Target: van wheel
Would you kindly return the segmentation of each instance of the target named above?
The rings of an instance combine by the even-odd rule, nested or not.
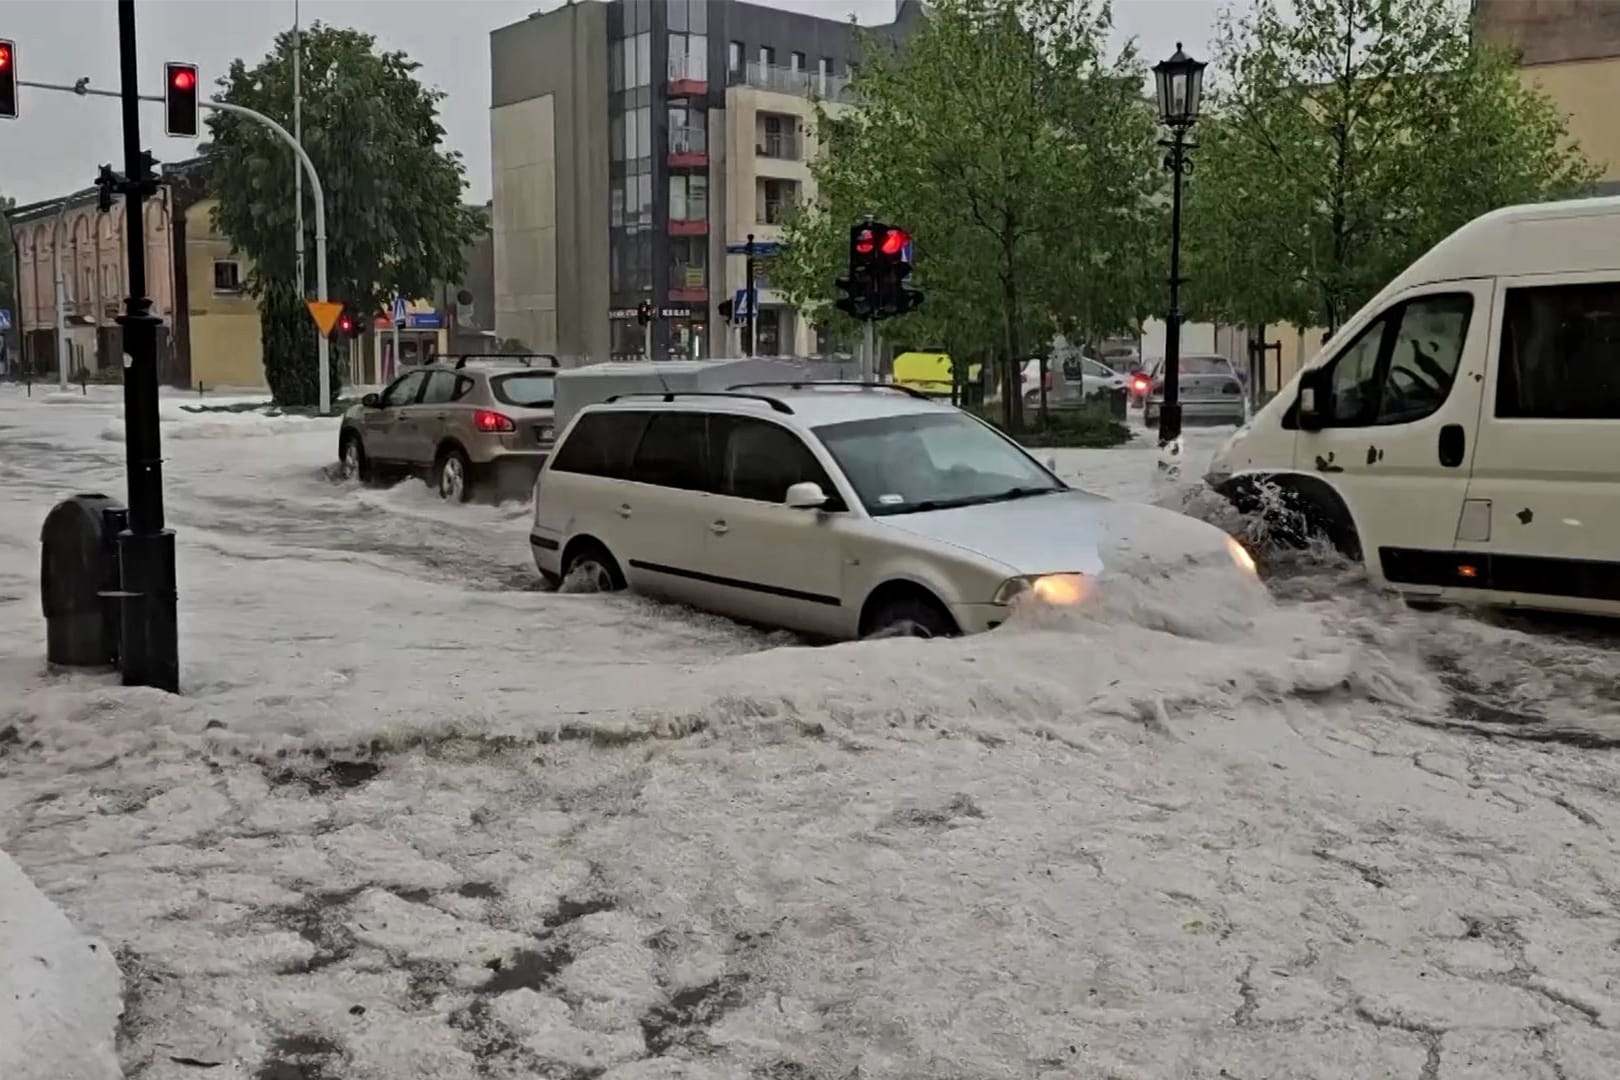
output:
[[[441,451],[432,473],[433,485],[440,497],[446,501],[460,503],[466,502],[471,497],[473,485],[471,464],[465,453],[458,447],[450,446]]]
[[[617,563],[608,552],[596,543],[582,543],[568,552],[563,565],[563,584],[571,587],[569,591],[586,592],[616,592],[626,588],[626,581]]]
[[[862,636],[866,640],[898,637],[933,638],[959,636],[959,630],[949,613],[934,599],[920,595],[904,595],[885,602],[871,617]]]

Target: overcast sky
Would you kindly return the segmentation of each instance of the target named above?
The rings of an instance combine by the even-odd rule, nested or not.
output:
[[[384,48],[403,50],[422,64],[421,78],[447,92],[443,122],[450,146],[466,158],[469,200],[484,201],[490,193],[488,32],[555,5],[559,0],[299,0],[300,19],[358,28],[373,34]],[[20,119],[0,121],[0,192],[27,204],[89,185],[101,163],[122,167],[118,102],[111,99],[82,98],[24,87],[20,92]],[[268,51],[275,33],[294,24],[294,0],[139,0],[137,12],[143,91],[159,93],[164,60],[197,62],[206,88],[238,57],[255,62]],[[19,75],[25,79],[68,84],[87,75],[95,88],[117,89],[118,48],[114,0],[0,0],[0,36],[16,41]],[[1207,59],[1212,25],[1219,10],[1248,0],[1114,0],[1118,39],[1135,38],[1149,61],[1168,55],[1180,39],[1194,55]],[[840,18],[854,13],[864,24],[891,20],[894,0],[760,0],[766,4]],[[163,162],[191,157],[195,142],[161,137],[161,111],[156,104],[143,107],[145,142]]]

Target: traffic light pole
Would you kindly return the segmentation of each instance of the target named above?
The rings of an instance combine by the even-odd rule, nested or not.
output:
[[[156,330],[161,321],[152,311],[152,300],[146,294],[146,242],[143,207],[148,192],[156,187],[150,156],[141,149],[134,0],[119,0],[118,13],[125,180],[120,186],[125,197],[129,289],[124,313],[117,318],[123,338],[125,433],[129,507],[128,528],[118,536],[121,602],[119,661],[124,685],[153,687],[173,693],[178,691],[177,605],[174,533],[165,527],[158,408]]]
[[[876,349],[875,321],[871,319],[864,320],[863,336],[862,381],[872,383],[878,382],[878,367]]]
[[[317,299],[323,303],[328,302],[327,241],[324,191],[314,165],[300,143],[281,125],[269,117],[252,109],[223,102],[199,101],[199,107],[241,116],[252,120],[268,128],[293,149],[311,185],[316,217]],[[165,99],[159,95],[144,95],[131,92],[131,88],[118,92],[90,88],[86,78],[71,86],[19,80],[19,86],[89,96],[112,97],[130,101],[149,101],[162,103]],[[330,364],[330,343],[326,335],[318,334],[320,415],[329,415],[331,411]],[[119,0],[121,29],[125,0]],[[130,106],[126,104],[126,118]]]

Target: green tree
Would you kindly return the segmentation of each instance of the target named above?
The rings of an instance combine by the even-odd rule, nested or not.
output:
[[[1500,206],[1579,194],[1599,175],[1569,138],[1564,118],[1546,96],[1523,84],[1509,54],[1471,38],[1467,15],[1449,0],[1291,0],[1285,14],[1274,0],[1265,0],[1247,15],[1220,20],[1209,115],[1198,130],[1197,171],[1187,187],[1187,242],[1192,308],[1203,316],[1250,325],[1276,321],[1335,329],[1390,279],[1445,235],[1480,214]]]
[[[941,0],[914,37],[893,48],[869,36],[853,89],[859,108],[817,110],[822,152],[812,167],[819,197],[791,219],[771,278],[798,305],[838,329],[847,321],[828,306],[845,261],[849,227],[868,212],[915,235],[916,283],[928,293],[922,309],[883,328],[893,338],[945,347],[962,370],[969,361],[1000,360],[1007,420],[1016,426],[1022,409],[1013,365],[1057,334],[1099,336],[1123,329],[1139,317],[1154,296],[1161,173],[1155,166],[1153,115],[1143,95],[1144,74],[1131,47],[1108,58],[1109,9],[1084,0]]]
[[[464,170],[458,154],[445,151],[437,112],[443,93],[422,86],[414,76],[419,66],[402,52],[378,52],[373,36],[317,23],[303,31],[301,70],[303,143],[326,189],[330,295],[367,320],[396,290],[408,296],[426,295],[436,282],[460,283],[464,249],[482,225],[482,212],[463,206]],[[254,264],[247,286],[261,300],[266,374],[277,402],[286,405],[310,404],[316,388],[315,329],[296,292],[294,157],[283,143],[259,123],[215,112],[208,120],[212,135],[210,189],[217,199],[216,224]],[[221,100],[259,110],[291,129],[292,41],[289,31],[278,36],[271,52],[252,69],[237,59],[221,82]],[[316,280],[313,193],[305,183],[306,283],[312,290]]]

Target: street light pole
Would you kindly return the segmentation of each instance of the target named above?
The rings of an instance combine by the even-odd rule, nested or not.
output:
[[[758,302],[755,281],[756,270],[754,233],[746,235],[745,258],[745,285],[746,323],[744,345],[744,356],[751,358],[756,354],[756,324]]]
[[[1159,445],[1166,448],[1180,439],[1182,431],[1182,407],[1179,396],[1181,312],[1179,301],[1180,286],[1185,283],[1180,271],[1180,254],[1183,176],[1193,171],[1187,152],[1195,147],[1186,139],[1188,130],[1197,121],[1201,102],[1204,63],[1187,56],[1178,41],[1175,54],[1153,67],[1161,122],[1170,129],[1171,138],[1159,141],[1169,152],[1164,163],[1172,175],[1171,257],[1164,366],[1163,394],[1159,416]]]
[[[151,158],[140,146],[138,74],[134,0],[118,0],[118,18],[125,180],[120,186],[125,198],[129,290],[123,314],[117,318],[123,337],[125,432],[129,508],[128,527],[118,538],[121,598],[120,663],[123,684],[178,692],[177,611],[174,533],[165,526],[158,413],[156,333],[161,320],[152,312],[152,301],[146,294],[146,252],[143,203],[155,187]]]

